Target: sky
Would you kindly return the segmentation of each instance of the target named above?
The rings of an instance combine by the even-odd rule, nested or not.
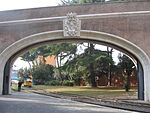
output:
[[[55,6],[57,6],[60,2],[60,0],[0,0],[0,11],[8,10],[21,9],[33,8],[40,7]]]
[[[19,70],[21,68],[27,68],[25,67],[29,68],[29,64],[26,62],[20,59],[22,58],[18,57],[15,61],[12,68],[14,69],[12,70]]]

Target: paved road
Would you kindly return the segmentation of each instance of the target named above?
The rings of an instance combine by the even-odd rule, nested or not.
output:
[[[1,96],[0,97],[0,113],[133,113],[133,112],[121,110],[99,106],[88,104],[77,102],[76,102],[69,100],[56,98],[40,95],[32,93],[28,93],[19,92],[15,93],[11,94],[13,95]]]

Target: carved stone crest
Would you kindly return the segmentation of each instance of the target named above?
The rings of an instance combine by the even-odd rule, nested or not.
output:
[[[80,35],[81,24],[81,20],[78,19],[76,13],[69,13],[68,12],[67,17],[63,22],[63,26],[64,34],[65,37],[70,37],[68,36],[73,37],[79,37]]]

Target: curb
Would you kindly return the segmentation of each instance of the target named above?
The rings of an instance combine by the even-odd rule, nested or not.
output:
[[[77,96],[73,95],[67,95],[52,93],[46,93],[34,91],[31,91],[34,93],[44,95],[53,97],[57,98],[68,99],[74,101],[75,101],[91,104],[98,105],[108,107],[116,108],[126,110],[139,112],[150,113],[150,104],[141,102],[134,102],[130,100],[131,101],[125,100],[120,100],[116,101],[108,100],[100,100],[88,97],[80,97],[76,95]]]

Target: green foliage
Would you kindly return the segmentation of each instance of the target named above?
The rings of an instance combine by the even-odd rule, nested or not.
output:
[[[31,69],[31,64],[29,63],[34,61],[36,57],[34,49],[33,49],[29,51],[28,51],[20,56],[21,58],[21,60],[27,61]]]
[[[41,64],[41,65],[36,66],[32,72],[32,73],[34,84],[44,84],[49,81],[54,79],[54,75],[53,77],[54,71],[53,72],[54,67],[53,66],[45,64]]]
[[[120,56],[120,61],[117,66],[114,66],[114,62],[112,58],[112,55],[113,49],[108,47],[107,51],[101,51],[100,49],[96,49],[96,47],[94,47],[98,44],[89,43],[83,42],[85,43],[76,43],[78,44],[72,43],[63,43],[47,45],[36,48],[33,49],[24,54],[24,59],[30,61],[34,59],[39,55],[46,56],[50,55],[54,55],[57,59],[57,67],[55,67],[55,74],[54,71],[54,67],[45,64],[35,65],[32,68],[32,73],[34,81],[34,83],[38,84],[57,85],[67,85],[72,85],[67,81],[74,81],[74,83],[73,84],[78,85],[80,85],[80,81],[84,80],[87,83],[93,86],[96,82],[95,78],[97,77],[104,76],[110,81],[111,81],[111,73],[116,74],[118,70],[118,69],[122,69],[123,73],[125,69],[128,76],[132,71],[133,63],[129,61],[131,59],[128,59],[124,56]],[[83,53],[78,53],[78,49],[81,45],[84,48],[82,52]],[[35,56],[33,57],[30,59],[31,56]],[[127,77],[124,79],[128,79]],[[28,73],[28,71],[25,72]]]
[[[119,54],[121,55],[118,56],[119,60],[118,66],[122,72],[124,76],[123,75],[124,79],[124,87],[127,92],[129,91],[130,87],[130,76],[132,73],[134,69],[133,67],[135,67],[133,62],[132,61],[128,56],[124,55]]]
[[[35,58],[36,57],[34,53],[32,52],[34,51],[28,51],[22,55],[21,56],[22,60],[27,61],[33,61]]]
[[[50,47],[52,51],[52,53],[51,54],[56,56],[57,60],[57,67],[59,78],[61,78],[62,82],[64,79],[62,72],[63,71],[62,64],[63,66],[62,61],[64,62],[66,58],[67,59],[72,59],[75,54],[76,54],[77,48],[76,44],[72,43],[73,44],[69,43],[63,43],[59,44],[54,44],[50,46]]]
[[[60,86],[61,84],[59,80],[52,80],[47,82],[46,81],[45,85],[56,86]]]
[[[35,65],[34,62],[38,56],[39,55],[43,55],[41,56],[47,57],[49,54],[50,56],[51,50],[48,45],[44,45],[46,46],[41,46],[37,48],[33,48],[22,55],[19,57],[23,58],[21,59],[28,62],[30,66],[31,69],[31,65],[30,62],[32,62],[32,65]]]
[[[74,86],[74,81],[68,80],[64,80],[63,83],[64,86]]]
[[[25,68],[23,69],[24,73],[24,78],[30,78],[28,77],[32,76],[31,73],[32,70],[27,68]]]
[[[76,45],[72,43],[73,44],[69,43],[62,43],[60,44],[54,44],[49,46],[49,47],[51,50],[51,55],[55,55],[56,57],[60,57],[61,61],[62,60],[67,57],[75,54],[77,50],[77,46]]]
[[[123,69],[125,69],[131,71],[132,71],[132,68],[134,65],[132,61],[128,56],[124,55],[119,54],[121,55],[118,56],[119,60],[118,66],[119,66]]]

